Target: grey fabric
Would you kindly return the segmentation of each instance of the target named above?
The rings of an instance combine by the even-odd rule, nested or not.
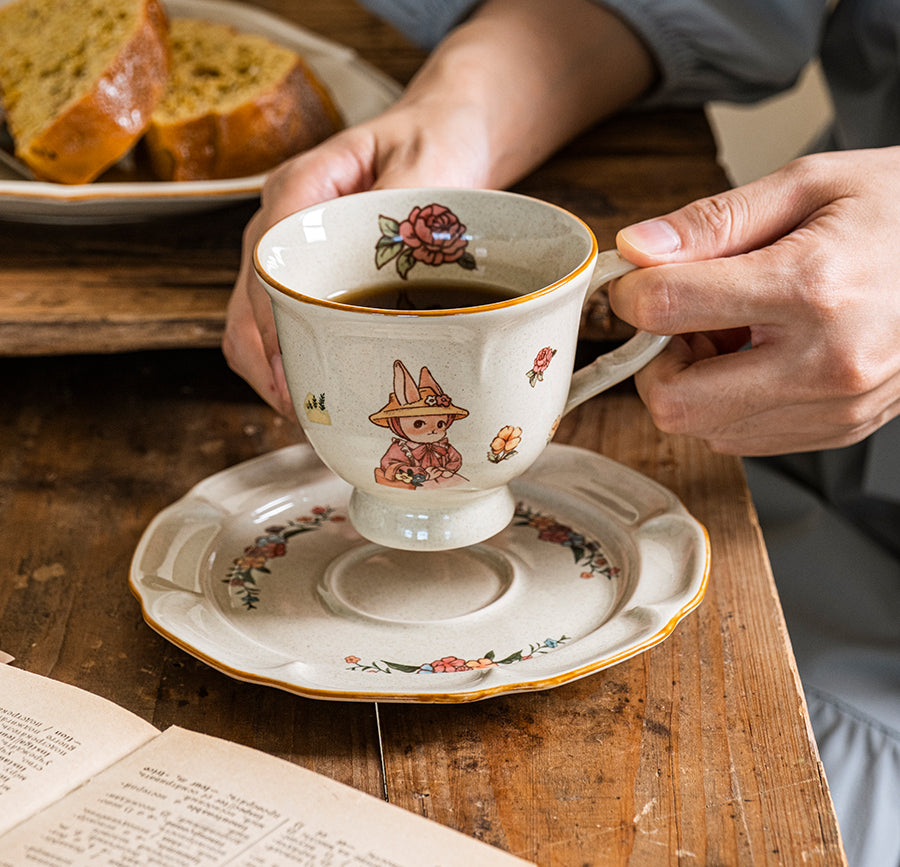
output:
[[[428,49],[433,48],[450,29],[462,20],[471,9],[479,4],[480,0],[360,0],[360,4],[393,25],[419,46]]]
[[[860,714],[858,710],[823,690],[807,687],[806,698],[819,752],[831,786],[836,811],[841,820],[842,834],[850,865],[879,865],[883,867],[896,867],[900,862],[900,824],[897,813],[900,808],[900,734]]]
[[[813,729],[841,822],[842,834],[850,865],[880,865],[884,867],[896,867],[900,860],[900,733],[882,726],[827,692],[808,686],[807,699]]]
[[[811,720],[840,824],[850,867],[898,867],[900,863],[900,561],[891,548],[860,522],[855,508],[861,495],[842,500],[839,479],[856,491],[865,463],[865,446],[774,460],[751,459],[744,463],[770,556],[801,679],[806,691]]]
[[[661,86],[648,102],[670,104],[695,103],[712,100],[754,101],[781,91],[791,84],[807,61],[819,55],[835,107],[834,144],[841,149],[889,146],[900,142],[900,0],[841,0],[829,16],[827,0],[672,0],[663,4],[653,0],[602,0],[603,5],[615,10],[641,34],[657,58],[662,72]]]
[[[900,559],[900,417],[894,419],[861,443],[845,448],[772,458],[767,461],[786,476],[805,485],[850,522],[865,529],[866,533]]]
[[[755,101],[782,91],[794,83],[807,62],[816,54],[826,14],[826,0],[666,0],[602,0],[601,4],[618,14],[642,37],[656,58],[662,76],[659,88],[651,97],[651,103],[698,105],[710,100],[724,99],[741,102]]]
[[[836,114],[835,139],[838,146],[845,149],[875,147],[900,144],[900,0],[841,0],[830,22],[821,50],[822,63],[834,101]]]

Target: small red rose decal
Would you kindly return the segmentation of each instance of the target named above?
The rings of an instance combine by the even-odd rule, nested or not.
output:
[[[557,350],[547,346],[540,350],[534,360],[532,368],[526,372],[530,385],[534,388],[537,381],[543,381],[543,375],[549,365]]]

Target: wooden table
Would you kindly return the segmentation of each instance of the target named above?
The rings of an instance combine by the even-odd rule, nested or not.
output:
[[[812,736],[773,581],[739,460],[713,455],[700,443],[659,433],[627,385],[589,402],[565,417],[557,440],[599,451],[671,487],[709,531],[713,555],[707,598],[662,644],[625,663],[556,689],[459,705],[398,705],[322,702],[230,679],[163,640],[144,623],[126,582],[131,554],[151,518],[195,483],[223,468],[296,441],[300,433],[272,413],[224,364],[217,347],[225,302],[238,264],[240,231],[253,206],[249,204],[207,215],[137,226],[46,228],[0,223],[0,368],[5,385],[0,410],[0,645],[20,666],[101,694],[164,728],[173,723],[244,743],[301,764],[543,865],[764,865],[845,863],[831,802]],[[518,186],[519,190],[561,203],[585,218],[608,247],[618,227],[725,187],[709,132],[700,113],[675,112],[619,119],[588,133]],[[401,81],[407,79],[422,55],[350,2],[269,0],[263,4],[348,45]]]

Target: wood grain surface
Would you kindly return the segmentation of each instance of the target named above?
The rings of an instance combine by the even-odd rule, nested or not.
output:
[[[162,727],[175,723],[267,750],[544,865],[691,864],[843,864],[839,837],[755,518],[738,460],[713,455],[695,441],[659,434],[628,386],[594,399],[565,417],[557,439],[604,453],[668,485],[708,529],[712,546],[712,567],[706,599],[662,644],[613,668],[546,692],[503,696],[467,705],[394,705],[313,701],[264,686],[237,682],[187,655],[149,629],[127,587],[129,561],[141,534],[155,514],[197,482],[223,468],[298,440],[299,432],[273,414],[225,366],[217,350],[176,350],[104,356],[6,358],[0,362],[7,387],[0,416],[0,648],[16,657],[16,664],[102,694]]]

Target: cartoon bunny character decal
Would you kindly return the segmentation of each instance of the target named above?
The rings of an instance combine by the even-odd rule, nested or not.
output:
[[[368,417],[374,424],[389,428],[395,435],[375,472],[375,481],[380,484],[414,490],[420,487],[431,487],[458,484],[466,479],[458,473],[463,463],[461,455],[447,440],[447,430],[453,422],[468,416],[468,411],[455,406],[432,376],[427,367],[422,367],[418,385],[401,361],[396,359],[393,366],[394,388],[385,407]]]

